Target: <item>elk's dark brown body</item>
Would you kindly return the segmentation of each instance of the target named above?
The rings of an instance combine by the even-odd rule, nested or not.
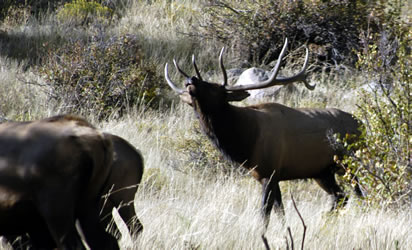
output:
[[[88,245],[93,249],[119,249],[116,239],[106,232],[100,222],[98,204],[102,193],[102,189],[110,173],[110,167],[112,163],[113,149],[112,142],[101,133],[83,119],[72,116],[59,116],[31,122],[11,122],[0,124],[0,234],[11,240],[19,235],[29,234],[35,247],[50,249],[56,246],[60,249],[82,249],[83,245],[75,226],[75,221],[78,220]],[[51,234],[54,246],[49,245]]]
[[[220,64],[224,78],[223,84],[210,83],[203,80],[193,58],[193,64],[198,76],[190,77],[179,68],[175,61],[175,66],[177,70],[186,76],[186,89],[180,89],[169,79],[167,63],[165,67],[165,77],[169,86],[179,94],[182,100],[192,106],[206,134],[223,154],[232,160],[251,170],[252,174],[262,185],[262,211],[267,223],[272,207],[282,210],[282,202],[278,181],[310,178],[314,178],[323,189],[334,196],[335,200],[333,208],[337,207],[337,202],[341,199],[346,199],[342,190],[337,184],[334,175],[338,169],[333,156],[342,153],[333,148],[328,139],[329,134],[338,133],[342,135],[349,134],[358,134],[359,122],[350,114],[337,109],[315,109],[309,108],[295,109],[276,103],[268,103],[244,107],[238,107],[230,104],[229,101],[240,101],[248,96],[247,90],[269,87],[275,85],[282,85],[302,80],[311,91],[316,86],[308,85],[305,72],[309,56],[307,51],[305,62],[302,70],[294,76],[285,78],[277,77],[279,66],[286,49],[286,41],[280,56],[271,76],[267,81],[241,86],[228,86],[226,73],[222,60],[223,49],[220,55]],[[357,194],[362,195],[358,185],[356,189]]]

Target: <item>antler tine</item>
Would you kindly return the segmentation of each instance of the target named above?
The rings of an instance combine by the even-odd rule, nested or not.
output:
[[[286,37],[284,44],[284,45],[279,56],[276,64],[270,77],[266,82],[271,82],[276,79],[281,63],[284,55],[287,49],[288,41],[288,40]]]
[[[219,57],[219,61],[220,67],[222,71],[223,75],[223,81],[222,85],[226,87],[227,85],[228,80],[227,73],[224,66],[223,61],[223,54],[225,49],[224,46],[221,50]]]
[[[306,76],[307,78],[306,72],[307,66],[308,68],[309,54],[309,50],[305,45],[306,55],[304,65],[302,68],[301,72],[297,74],[302,74],[303,81],[306,87],[310,90],[315,90],[313,89],[317,86],[315,85],[317,84],[311,85],[307,82]]]
[[[286,51],[287,39],[286,39],[282,50],[277,62],[269,79],[265,81],[261,82],[256,82],[251,84],[239,86],[227,86],[226,89],[232,91],[241,91],[265,88],[277,85],[284,85],[295,82],[300,81],[304,82],[305,86],[312,91],[316,85],[311,85],[307,82],[306,77],[306,70],[308,66],[309,56],[309,51],[306,46],[306,52],[305,61],[301,71],[295,75],[290,77],[281,77],[277,78],[277,76],[282,57]]]
[[[168,72],[168,62],[167,64],[166,62],[164,71],[165,77],[165,78],[168,84],[173,90],[179,94],[181,94],[185,92],[185,90],[183,89],[178,88],[171,80],[169,77]],[[176,67],[176,64],[175,65]]]
[[[306,76],[307,78],[306,70],[308,66],[309,56],[309,51],[307,47],[305,46],[306,55],[304,64],[300,72],[295,75],[290,77],[280,78],[275,79],[275,82],[278,83],[273,85],[282,85],[298,81],[302,81],[309,90],[313,90],[316,86],[316,84],[312,85],[310,85],[307,81]]]
[[[192,56],[192,62],[196,72],[197,76],[199,80],[203,81],[202,77],[201,76],[200,71],[199,71],[197,66],[196,63],[194,53]]]
[[[189,75],[184,72],[178,65],[175,59],[173,59],[173,62],[176,69],[178,71],[187,78],[190,78]]]

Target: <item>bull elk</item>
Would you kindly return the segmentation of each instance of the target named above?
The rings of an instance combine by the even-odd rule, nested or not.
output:
[[[272,208],[283,212],[283,208],[279,181],[312,178],[328,193],[334,196],[333,210],[341,199],[345,203],[347,198],[336,182],[335,177],[338,167],[334,160],[334,155],[342,154],[330,145],[327,136],[331,131],[342,135],[349,134],[358,134],[358,128],[360,124],[352,115],[338,109],[292,108],[276,103],[266,103],[243,107],[231,105],[230,101],[241,101],[249,96],[248,90],[267,88],[276,85],[284,85],[296,82],[303,82],[308,89],[313,90],[316,85],[310,85],[306,79],[306,71],[308,64],[309,53],[307,47],[304,64],[301,71],[291,77],[277,77],[282,59],[287,47],[287,39],[269,79],[240,86],[234,86],[228,85],[227,74],[222,60],[224,49],[220,51],[219,62],[223,75],[223,83],[219,84],[207,82],[203,80],[196,64],[194,56],[192,62],[197,76],[190,77],[182,70],[174,60],[175,69],[186,77],[185,89],[180,88],[169,78],[167,62],[164,70],[165,78],[168,84],[181,98],[185,102],[192,106],[204,132],[219,150],[229,159],[249,169],[253,177],[262,184],[262,213],[267,227]],[[356,185],[355,190],[357,194],[361,195],[361,189]]]

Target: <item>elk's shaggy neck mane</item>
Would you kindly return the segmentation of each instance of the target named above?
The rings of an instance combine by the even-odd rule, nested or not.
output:
[[[218,149],[223,153],[225,157],[232,161],[236,162],[240,164],[244,163],[248,160],[252,153],[252,149],[254,148],[257,128],[257,124],[246,117],[238,107],[227,104],[220,108],[220,109],[208,112],[203,112],[199,106],[195,106],[195,112],[201,124],[203,131],[211,140]]]

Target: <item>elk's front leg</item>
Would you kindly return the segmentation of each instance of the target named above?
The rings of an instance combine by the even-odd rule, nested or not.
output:
[[[267,228],[269,221],[270,215],[272,208],[277,212],[283,215],[284,215],[284,213],[281,195],[279,184],[277,180],[272,179],[268,178],[264,178],[262,181],[262,215],[264,219],[265,227]]]

